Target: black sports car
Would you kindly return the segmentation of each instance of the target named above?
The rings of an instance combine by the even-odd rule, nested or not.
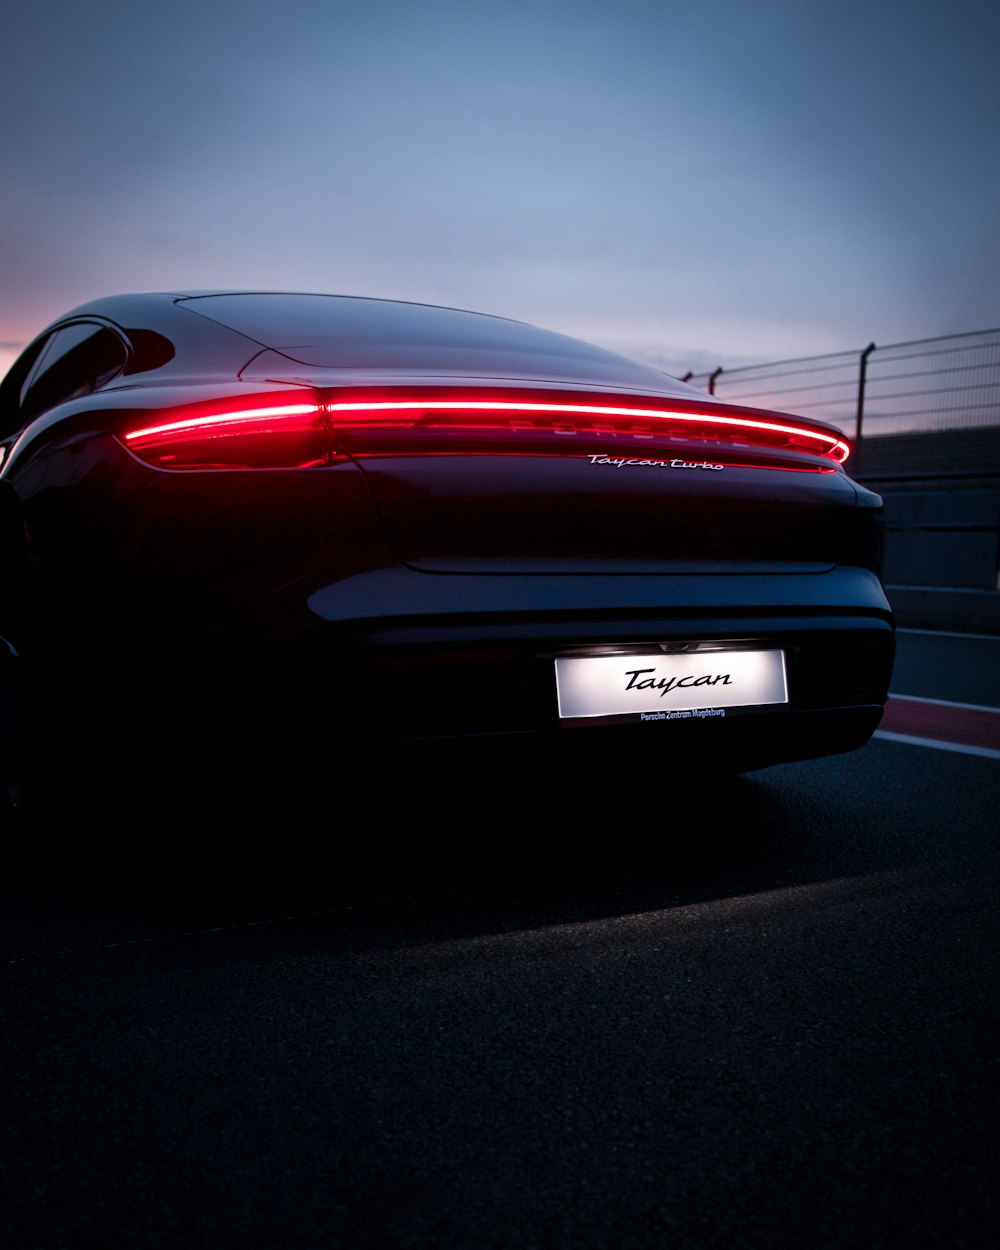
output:
[[[316,294],[224,292],[125,295],[91,302],[58,319],[26,349],[0,386],[0,552],[5,590],[0,610],[7,775],[28,757],[89,749],[139,771],[155,757],[149,784],[225,749],[252,759],[337,762],[377,750],[521,751],[546,759],[652,754],[666,762],[735,771],[861,747],[880,720],[893,658],[893,619],[876,574],[878,497],[846,476],[849,446],[837,429],[812,420],[724,404],[662,373],[574,339],[503,318],[410,303]]]

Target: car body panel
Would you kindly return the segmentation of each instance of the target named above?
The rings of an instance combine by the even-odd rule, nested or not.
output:
[[[857,495],[844,475],[835,472],[803,483],[801,474],[732,465],[717,473],[683,466],[699,462],[675,457],[616,467],[609,457],[554,455],[529,456],[385,456],[360,458],[392,550],[401,562],[433,572],[573,572],[585,566],[595,573],[672,572],[806,571],[821,572],[834,566],[840,555],[845,527],[839,512],[854,509]]]

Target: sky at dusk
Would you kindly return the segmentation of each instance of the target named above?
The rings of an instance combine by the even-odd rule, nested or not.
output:
[[[45,323],[87,299],[125,291],[233,288],[323,291],[435,303],[501,314],[595,341],[674,374],[1000,326],[1000,4],[914,0],[573,0],[465,0],[288,0],[281,6],[250,0],[179,0],[148,7],[123,0],[52,0],[5,16],[0,234],[0,373]]]

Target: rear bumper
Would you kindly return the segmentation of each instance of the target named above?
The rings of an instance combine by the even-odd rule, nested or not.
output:
[[[508,617],[518,612],[567,614],[571,618],[602,614],[656,617],[669,620],[711,621],[720,615],[732,619],[744,615],[779,618],[794,614],[853,615],[860,613],[891,623],[892,611],[876,575],[866,568],[845,566],[818,573],[773,572],[746,574],[679,573],[630,575],[526,574],[434,574],[398,565],[365,571],[316,588],[308,596],[308,610],[317,619],[331,624],[377,620],[385,622],[470,615]]]
[[[820,575],[632,577],[431,575],[397,567],[356,575],[312,591],[304,615],[301,588],[297,596],[299,626],[280,639],[235,636],[225,658],[212,646],[198,656],[189,652],[173,681],[121,687],[121,656],[101,671],[90,668],[84,690],[73,694],[77,741],[98,735],[127,755],[136,743],[143,758],[172,758],[180,747],[186,759],[258,761],[267,771],[327,775],[352,757],[386,750],[400,758],[432,756],[558,760],[658,756],[658,763],[741,770],[860,748],[879,725],[895,652],[891,613],[876,577],[864,569],[842,569]],[[717,641],[774,645],[785,651],[790,702],[779,707],[729,710],[725,716],[625,723],[570,724],[559,719],[554,680],[555,656],[610,644]],[[49,687],[66,725],[66,686]],[[141,726],[133,744],[122,744],[121,728]]]
[[[355,673],[343,690],[360,733],[421,751],[441,746],[494,756],[533,755],[548,759],[655,754],[667,759],[745,769],[862,747],[879,724],[895,657],[891,610],[876,576],[864,568],[841,568],[817,575],[778,574],[714,577],[705,575],[592,577],[427,575],[402,568],[384,569],[321,588],[311,595],[308,607],[328,625],[320,645],[325,656],[337,648],[355,658]],[[790,702],[780,708],[730,711],[725,717],[625,724],[568,725],[559,721],[554,684],[554,657],[567,650],[607,644],[721,640],[764,641],[786,653]]]

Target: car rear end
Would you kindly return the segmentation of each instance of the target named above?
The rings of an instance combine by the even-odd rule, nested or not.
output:
[[[655,372],[558,335],[474,314],[325,296],[181,298],[186,325],[203,317],[237,333],[250,349],[235,378],[178,375],[112,389],[38,435],[41,455],[20,447],[17,476],[46,571],[47,617],[56,629],[73,622],[72,665],[123,724],[143,724],[153,770],[197,738],[201,767],[237,742],[243,758],[315,772],[389,747],[405,758],[426,751],[563,760],[642,754],[727,772],[850,749],[865,743],[880,719],[893,660],[893,619],[877,578],[877,496],[850,480],[843,466],[850,447],[833,427],[782,414],[728,406]]]
[[[701,400],[506,382],[337,384],[321,374],[310,391],[316,411],[259,417],[228,413],[218,426],[168,421],[127,432],[123,440],[131,455],[162,467],[171,494],[178,479],[218,474],[228,527],[245,536],[269,525],[254,545],[270,609],[253,687],[286,708],[286,724],[319,726],[311,740],[333,739],[558,757],[653,751],[731,771],[848,749],[864,744],[880,719],[894,650],[891,617],[875,573],[877,496],[849,480],[841,465],[849,450],[837,431],[777,414],[733,409]],[[243,437],[268,445],[262,456],[280,462],[279,441],[301,439],[305,417],[309,464],[250,469],[236,446]],[[253,652],[254,621],[220,631],[228,650],[241,636]],[[291,627],[287,645],[275,646],[271,627],[281,617]],[[242,467],[221,473],[222,444]]]

